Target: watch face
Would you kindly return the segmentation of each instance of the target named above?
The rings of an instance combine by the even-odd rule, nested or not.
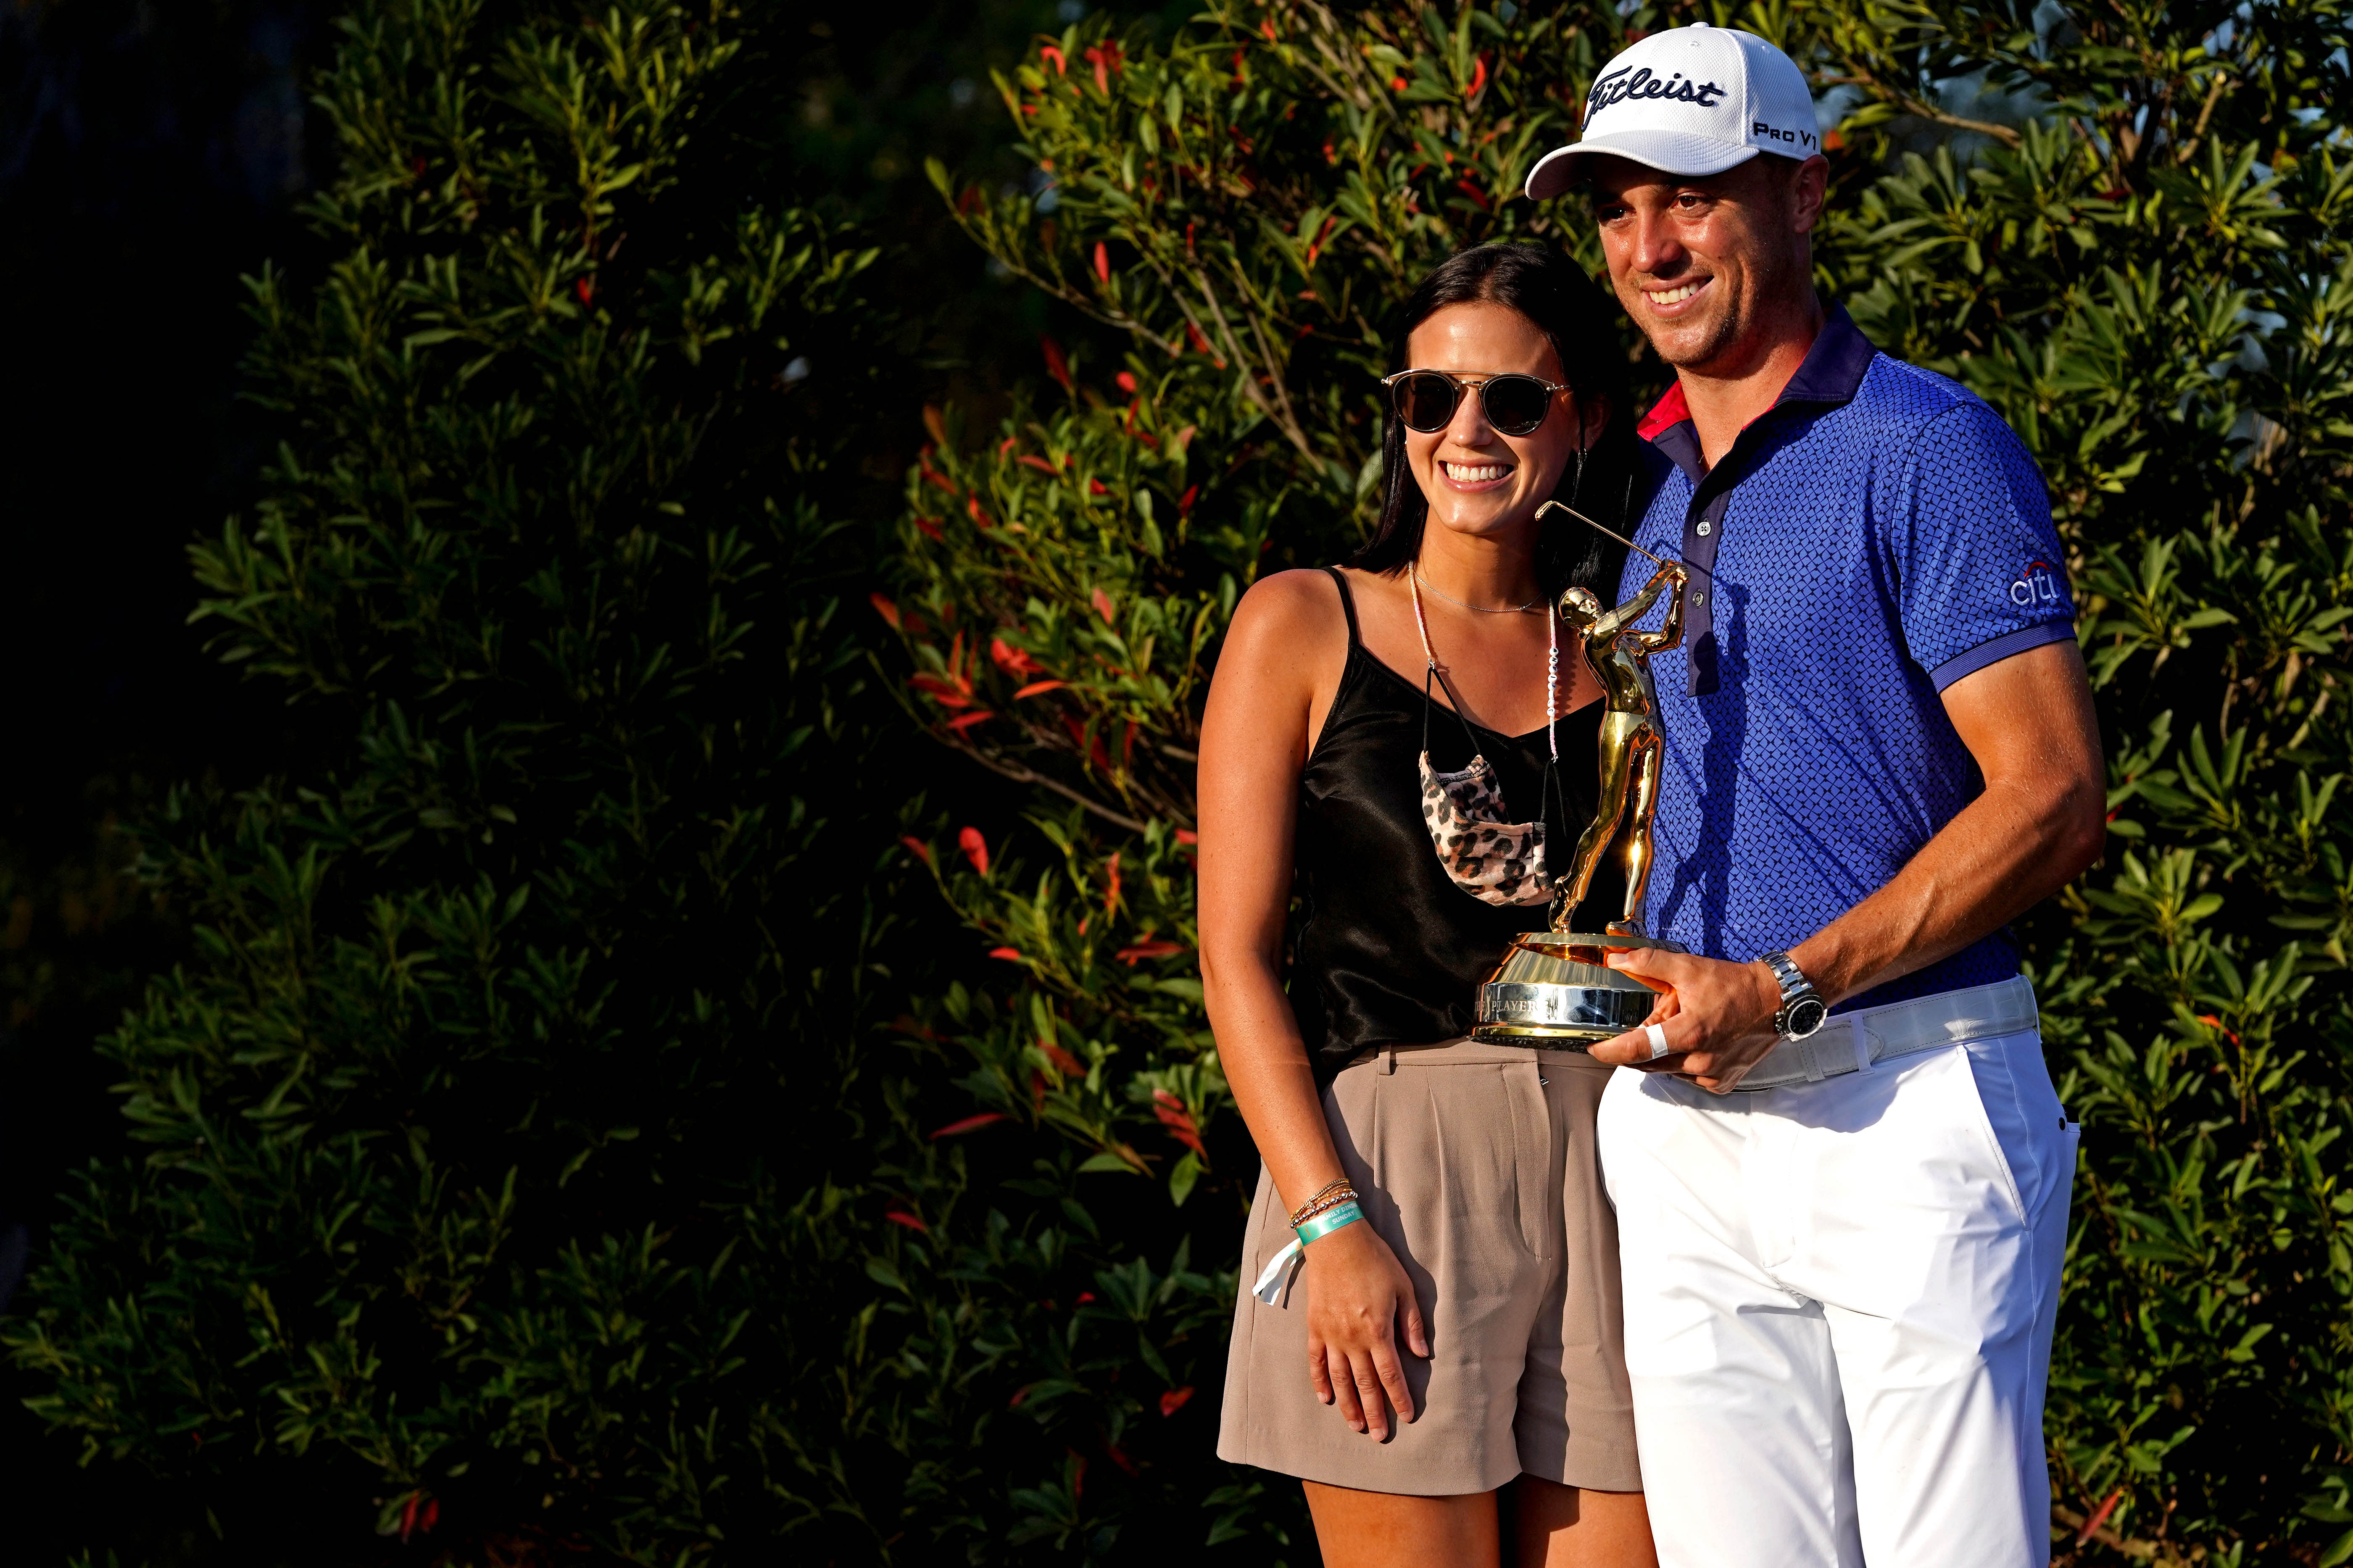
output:
[[[1792,1037],[1805,1037],[1818,1031],[1827,1017],[1827,1006],[1819,997],[1807,996],[1791,1003],[1787,1011],[1786,1034]]]

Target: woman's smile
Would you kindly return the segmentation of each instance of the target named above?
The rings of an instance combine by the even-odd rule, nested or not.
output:
[[[1516,468],[1514,463],[1491,460],[1476,463],[1441,460],[1440,464],[1443,478],[1451,489],[1466,493],[1477,493],[1502,488],[1509,483]]]

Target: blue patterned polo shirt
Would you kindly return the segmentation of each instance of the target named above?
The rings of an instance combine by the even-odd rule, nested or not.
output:
[[[1821,333],[1772,408],[1747,426],[1714,471],[1706,467],[1678,384],[1640,426],[1655,489],[1635,537],[1648,550],[1693,563],[1685,653],[1660,655],[1657,684],[1666,747],[1656,819],[1657,859],[1646,906],[1650,931],[1707,955],[1739,961],[1799,944],[1883,886],[1982,789],[1982,778],[1941,705],[1945,687],[2006,657],[2073,636],[2073,611],[2043,481],[2016,436],[1986,404],[1954,382],[1880,353],[1835,305]],[[2005,928],[1935,964],[1846,1001],[1839,1012],[2000,980],[2018,973],[2018,946]],[[1630,596],[1654,568],[1630,554],[1622,593]]]

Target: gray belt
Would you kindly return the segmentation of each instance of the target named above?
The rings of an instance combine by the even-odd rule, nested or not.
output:
[[[1735,1092],[1755,1091],[1821,1081],[1892,1058],[2039,1028],[2039,1015],[2031,984],[2022,974],[2007,980],[1834,1016],[1811,1037],[1779,1042],[1736,1088]]]

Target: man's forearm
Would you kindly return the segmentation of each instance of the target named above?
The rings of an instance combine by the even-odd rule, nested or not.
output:
[[[1996,930],[2063,887],[2097,857],[2100,846],[2100,801],[2082,797],[2095,784],[2079,779],[2054,801],[2048,793],[2017,784],[1991,786],[1925,846],[1889,883],[1789,952],[1825,999],[1833,1003],[1934,963]]]

